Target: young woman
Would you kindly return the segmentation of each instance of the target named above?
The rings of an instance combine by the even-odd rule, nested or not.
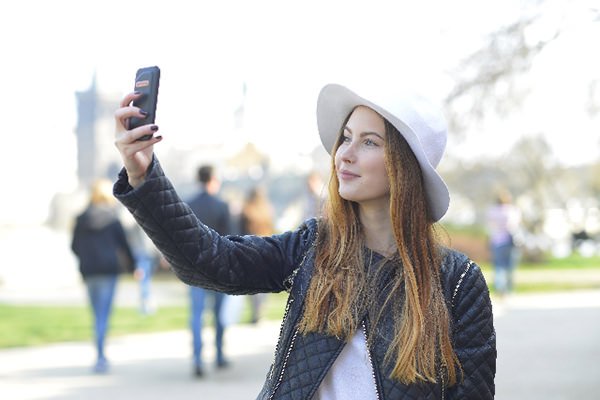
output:
[[[235,294],[288,291],[289,297],[274,360],[258,399],[493,399],[496,352],[492,312],[488,290],[479,267],[464,255],[442,246],[435,241],[434,225],[447,211],[449,200],[447,187],[435,170],[445,148],[447,134],[442,114],[423,100],[396,93],[390,97],[361,97],[341,85],[327,85],[322,89],[317,102],[317,121],[322,143],[332,155],[331,178],[323,217],[308,220],[295,231],[269,237],[247,236],[221,236],[203,225],[180,199],[153,155],[153,146],[163,138],[157,135],[148,141],[136,141],[139,137],[159,130],[154,124],[127,131],[127,119],[144,114],[130,104],[137,94],[127,95],[115,115],[117,122],[116,143],[125,165],[115,186],[115,193],[168,259],[178,277],[186,283]]]

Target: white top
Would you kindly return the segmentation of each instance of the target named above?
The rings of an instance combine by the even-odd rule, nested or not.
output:
[[[346,344],[328,372],[314,396],[312,400],[376,400],[377,398],[373,370],[366,346],[366,337],[363,329],[357,329],[357,331],[351,340]]]

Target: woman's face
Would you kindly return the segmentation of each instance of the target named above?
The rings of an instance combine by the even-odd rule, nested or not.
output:
[[[352,113],[343,131],[343,137],[335,155],[335,162],[336,172],[339,182],[339,194],[343,199],[356,202],[365,205],[369,203],[376,203],[388,204],[390,191],[389,180],[385,165],[385,124],[383,118],[369,107],[359,106]]]

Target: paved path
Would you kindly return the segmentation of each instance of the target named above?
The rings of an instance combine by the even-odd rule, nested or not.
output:
[[[107,375],[92,375],[90,368],[94,358],[92,346],[88,343],[67,343],[24,349],[13,349],[0,351],[0,399],[13,400],[53,399],[70,400],[103,400],[136,399],[153,400],[220,399],[254,399],[260,390],[270,364],[279,328],[277,323],[261,323],[255,326],[238,326],[230,328],[226,334],[228,353],[232,362],[231,367],[225,370],[217,370],[208,364],[205,376],[200,380],[192,376],[190,357],[190,337],[187,331],[124,336],[110,339],[107,351],[111,364],[111,369]],[[204,336],[212,344],[212,332],[207,329]],[[209,345],[207,347],[207,360],[214,359]]]
[[[600,311],[599,307],[568,308],[546,308],[511,310],[497,319],[495,324],[498,340],[497,377],[497,400],[591,400],[600,399]]]
[[[503,302],[495,301],[494,306],[498,353],[496,382],[497,388],[496,400],[591,400],[600,399],[600,307],[600,290],[592,290],[563,293],[515,296]]]

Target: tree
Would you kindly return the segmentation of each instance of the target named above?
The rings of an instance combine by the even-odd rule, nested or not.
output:
[[[573,23],[569,24],[570,16],[578,11],[583,12],[587,17],[583,19],[589,24],[600,24],[600,12],[598,8],[590,8],[581,2],[569,2],[557,3],[563,7],[556,11],[557,2],[539,0],[526,2],[523,10],[516,21],[500,28],[489,34],[483,46],[468,56],[450,73],[456,83],[445,99],[448,115],[450,130],[460,136],[470,125],[483,121],[491,113],[501,116],[507,116],[520,106],[530,90],[527,84],[529,74],[535,61],[541,53],[564,34],[566,30],[577,28]],[[588,113],[595,116],[600,108],[600,90],[598,80],[591,80],[587,101]],[[561,13],[561,18],[556,18],[556,12]],[[548,12],[551,7],[554,12]]]
[[[456,84],[445,99],[450,131],[458,141],[465,140],[468,134],[483,128],[491,121],[506,120],[519,114],[523,105],[534,89],[530,84],[532,70],[543,54],[573,30],[581,29],[581,24],[600,24],[600,11],[581,2],[542,1],[526,1],[522,12],[514,22],[505,25],[490,34],[482,46],[460,62],[451,74]],[[480,216],[484,205],[490,203],[495,185],[504,184],[516,197],[525,196],[533,206],[525,222],[530,232],[539,232],[544,223],[545,209],[553,207],[566,208],[571,198],[585,198],[594,194],[597,199],[600,192],[600,180],[591,171],[583,184],[581,176],[574,178],[573,171],[560,165],[544,137],[544,130],[529,127],[529,132],[522,132],[521,139],[502,157],[484,160],[471,160],[467,163],[456,162],[451,166],[452,172],[449,176],[449,185],[464,197],[471,199]],[[596,118],[600,109],[600,82],[591,75],[586,98],[579,99],[585,106],[589,118]],[[587,171],[600,168],[597,166],[583,169]]]

